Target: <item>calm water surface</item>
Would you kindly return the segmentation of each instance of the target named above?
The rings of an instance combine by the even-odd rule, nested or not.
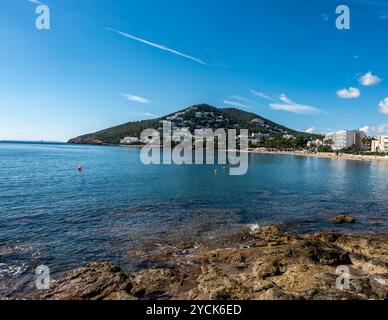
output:
[[[388,232],[388,165],[384,163],[326,159],[279,155],[249,154],[249,173],[243,176],[229,176],[221,166],[146,166],[139,161],[139,148],[129,148],[54,144],[0,143],[0,294],[9,295],[30,283],[35,267],[40,264],[48,265],[54,275],[87,262],[108,259],[128,269],[138,267],[130,252],[147,245],[169,241],[201,239],[230,231],[233,227],[247,224],[271,222],[288,222],[291,229],[303,232],[333,228],[327,219],[330,215],[342,213],[352,214],[357,220],[355,225],[333,226],[341,230],[357,232]],[[80,174],[76,169],[78,164],[84,165],[84,172]],[[219,174],[213,174],[216,167]]]

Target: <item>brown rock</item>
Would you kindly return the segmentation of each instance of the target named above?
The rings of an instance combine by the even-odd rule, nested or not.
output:
[[[182,283],[182,276],[178,271],[170,269],[150,269],[135,273],[131,277],[133,287],[130,293],[141,298],[156,298],[167,297],[171,296],[178,290]]]
[[[340,224],[347,223],[351,223],[349,224],[355,223],[355,218],[349,215],[339,215],[332,217],[330,220],[335,223]]]
[[[132,286],[129,278],[126,274],[121,272],[119,267],[109,262],[100,262],[96,263],[91,263],[76,269],[70,272],[63,278],[58,281],[54,289],[43,298],[49,299],[72,300],[101,300],[116,296],[124,297],[123,293],[127,293],[131,290]]]
[[[162,267],[156,268],[144,263],[147,269],[128,275],[120,271],[120,268],[107,262],[89,264],[70,272],[58,281],[53,290],[44,299],[100,299],[119,300],[142,299],[219,299],[223,300],[236,299],[273,299],[277,300],[306,299],[326,300],[361,299],[388,299],[388,235],[361,235],[327,232],[319,232],[303,235],[286,232],[275,226],[262,226],[239,236],[240,242],[236,241],[235,235],[228,240],[226,236],[209,244],[205,242],[198,245],[195,250],[190,250],[189,254],[175,254],[189,248],[185,244],[168,246],[161,250],[147,250],[146,254],[137,256]],[[348,290],[335,289],[338,275],[335,268],[345,264],[350,270],[350,286]]]

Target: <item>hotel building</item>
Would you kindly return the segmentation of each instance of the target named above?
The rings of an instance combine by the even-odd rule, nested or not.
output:
[[[373,138],[376,139],[372,141],[372,152],[388,152],[388,135],[382,135],[384,136],[380,136]]]
[[[363,138],[366,137],[365,133],[363,131],[355,130],[342,130],[344,131],[339,131],[334,133],[330,133],[325,136],[325,142],[331,140],[332,142],[331,146],[333,150],[339,150],[352,147],[354,144],[358,150],[364,150],[365,148],[364,144],[363,143]]]

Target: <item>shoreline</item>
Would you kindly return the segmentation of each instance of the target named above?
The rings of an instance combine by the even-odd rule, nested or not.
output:
[[[278,151],[272,150],[274,151],[266,150],[261,150],[253,148],[249,148],[247,152],[254,154],[265,154],[280,155],[299,156],[308,157],[323,158],[337,160],[343,160],[366,161],[372,162],[374,161],[388,163],[388,156],[382,157],[384,156],[362,155],[345,154],[343,153],[338,155],[334,152],[327,153],[321,152],[311,153],[313,152],[295,151],[282,151],[276,150]],[[109,144],[83,144],[86,145],[109,146],[114,146],[126,148],[130,147],[139,148],[143,147],[143,145],[131,145]],[[70,145],[72,144],[79,145],[75,143],[66,143]],[[237,149],[233,151],[238,151]]]
[[[212,242],[176,243],[153,248],[137,253],[147,267],[131,273],[123,272],[118,266],[106,261],[90,263],[68,272],[58,279],[51,290],[42,295],[29,297],[33,299],[64,300],[176,300],[363,300],[368,299],[379,300],[388,299],[388,262],[386,258],[388,250],[388,234],[370,235],[362,235],[325,231],[303,234],[285,231],[278,225],[249,226],[243,230],[219,238]],[[349,268],[349,289],[338,288],[335,281],[339,278],[338,268]]]
[[[342,154],[336,155],[336,153],[319,153],[321,152],[316,153],[297,151],[270,151],[250,149],[248,151],[249,153],[262,154],[285,155],[299,156],[310,157],[323,158],[337,160],[347,160],[364,161],[368,161],[372,162],[373,161],[384,162],[388,163],[388,157],[377,156],[363,155]]]

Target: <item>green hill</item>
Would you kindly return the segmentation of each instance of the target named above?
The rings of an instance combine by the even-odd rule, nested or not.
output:
[[[210,128],[214,130],[218,128],[230,129],[234,128],[239,129],[248,129],[250,133],[262,134],[268,137],[274,136],[287,135],[302,136],[305,138],[317,137],[315,135],[299,132],[273,122],[258,115],[233,108],[218,108],[205,104],[193,106],[157,119],[132,122],[127,123],[100,131],[88,134],[71,139],[68,143],[79,144],[120,144],[120,140],[126,137],[140,137],[141,132],[146,129],[150,128],[161,131],[162,121],[169,120],[176,128],[187,128],[193,133],[195,129]]]

